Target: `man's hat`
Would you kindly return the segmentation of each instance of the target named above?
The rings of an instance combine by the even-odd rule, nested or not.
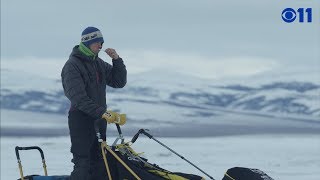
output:
[[[98,28],[92,27],[87,27],[82,33],[81,41],[85,46],[89,47],[92,43],[99,42],[104,43],[104,40],[102,34]]]

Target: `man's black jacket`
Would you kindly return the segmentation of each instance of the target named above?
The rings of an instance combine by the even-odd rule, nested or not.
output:
[[[71,107],[79,110],[87,114],[93,118],[97,119],[101,118],[102,114],[106,111],[106,85],[110,86],[114,88],[120,88],[124,87],[127,81],[127,71],[122,59],[112,60],[113,65],[108,64],[98,57],[92,59],[85,55],[79,50],[79,46],[75,46],[68,60],[65,64],[63,68],[61,73],[63,89],[66,96],[71,102]]]

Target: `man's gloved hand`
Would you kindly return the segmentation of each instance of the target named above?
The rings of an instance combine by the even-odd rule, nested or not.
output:
[[[102,118],[106,120],[109,123],[116,123],[120,125],[124,125],[126,122],[126,114],[121,114],[111,111],[106,111],[102,116]]]
[[[108,48],[104,51],[113,59],[119,59],[119,56],[115,50],[116,49],[110,48]]]

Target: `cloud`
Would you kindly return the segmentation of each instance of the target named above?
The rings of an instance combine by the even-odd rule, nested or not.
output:
[[[36,75],[40,77],[42,77],[54,79],[60,79],[60,72],[65,62],[66,61],[62,60],[67,58],[50,58],[28,57],[22,57],[20,58],[16,58],[2,59],[1,62],[1,69],[9,69],[16,72],[21,74],[26,73]]]
[[[154,50],[143,50],[124,50],[119,53],[124,60],[128,71],[129,76],[142,75],[149,72],[167,72],[166,74],[173,79],[181,74],[186,76],[181,77],[190,77],[191,76],[210,80],[214,80],[215,83],[220,82],[224,84],[228,82],[233,83],[242,83],[246,84],[249,82],[266,82],[273,81],[275,77],[278,80],[289,80],[319,82],[319,72],[316,66],[312,69],[307,66],[288,66],[276,59],[253,56],[239,56],[221,57],[205,56],[200,54],[190,53],[183,53],[169,52]],[[60,79],[61,70],[68,57],[57,58],[23,57],[19,58],[1,59],[1,80],[5,79],[9,80],[14,77],[4,77],[9,75],[5,71],[7,68],[11,72],[10,76],[15,74],[24,76],[24,79],[29,79],[26,77],[39,77],[39,79],[47,78],[56,80]],[[101,52],[100,57],[107,62],[111,64],[111,59],[105,53]],[[156,79],[158,77],[152,77]]]
[[[209,79],[215,79],[235,77],[243,77],[271,71],[279,66],[276,60],[258,57],[207,57],[196,54],[164,52],[160,51],[129,50],[121,53],[128,70],[128,74],[136,74],[156,69],[163,69],[172,72],[176,72],[197,77]],[[22,73],[24,72],[34,74],[38,76],[56,79],[60,79],[60,72],[67,58],[50,58],[28,57],[23,58],[7,59],[2,60],[2,68],[17,71],[17,73]],[[111,64],[110,58],[102,51],[100,57]]]
[[[195,54],[182,53],[184,54],[166,52],[156,51],[127,51],[124,58],[128,67],[132,72],[130,73],[138,73],[151,70],[149,69],[166,69],[169,71],[173,71],[198,77],[203,78],[213,79],[237,76],[248,76],[266,72],[272,70],[280,65],[276,60],[272,59],[265,58],[259,57],[207,57]]]

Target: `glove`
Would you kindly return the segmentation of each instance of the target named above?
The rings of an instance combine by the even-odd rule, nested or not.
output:
[[[126,122],[126,114],[121,114],[111,111],[107,111],[102,115],[102,119],[104,119],[109,123],[116,123],[120,125],[124,125]]]
[[[113,59],[118,59],[119,57],[119,56],[115,50],[116,49],[108,48],[104,51]]]

